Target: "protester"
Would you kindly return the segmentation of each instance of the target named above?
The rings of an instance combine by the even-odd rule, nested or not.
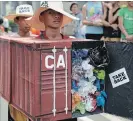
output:
[[[70,11],[73,12],[71,14],[76,17],[80,19],[78,20],[80,21],[74,20],[70,23],[66,25],[63,29],[63,34],[68,35],[75,36],[73,37],[79,38],[83,38],[81,34],[81,29],[82,15],[79,9],[78,3],[72,3],[70,7]]]
[[[120,9],[119,2],[117,1],[111,1],[113,2],[104,3],[104,15],[103,19],[104,31],[104,39],[102,40],[109,41],[120,41],[121,33],[121,32],[118,26],[118,10]]]
[[[133,41],[133,1],[128,1],[127,3],[127,7],[122,8],[119,12],[118,14],[119,16],[119,26],[122,33],[121,36],[121,41]]]
[[[37,10],[34,15],[31,19],[28,19],[26,20],[28,24],[32,27],[41,31],[43,33],[36,38],[39,39],[43,39],[50,40],[48,39],[55,40],[60,40],[69,39],[69,37],[62,34],[60,32],[61,27],[62,27],[67,24],[73,20],[77,20],[79,19],[75,17],[68,13],[63,10],[63,6],[62,2],[54,2],[50,1],[46,2],[46,1],[41,3],[41,7],[37,9]],[[68,119],[70,120],[65,120],[68,121],[77,121],[77,119]]]
[[[29,17],[32,17],[33,15],[33,10],[31,5],[23,4],[25,5],[20,5],[16,7],[16,14],[11,14],[7,16],[4,17],[7,18],[7,19],[15,22],[18,26],[18,33],[13,33],[9,36],[18,37],[29,37],[31,36],[30,31],[30,26],[26,23],[25,19]],[[14,119],[16,121],[27,121],[27,117],[21,112],[19,111],[11,105],[9,103],[10,111],[9,116],[9,120],[13,121],[12,120]]]
[[[33,10],[31,5],[30,5],[24,4],[26,5],[21,5],[17,6],[16,10],[16,14],[11,14],[7,16],[4,17],[7,18],[7,19],[15,22],[18,26],[18,33],[14,33],[10,36],[19,37],[29,37],[30,35],[30,31],[31,27],[26,23],[25,19],[29,17],[32,17],[33,15]]]
[[[77,20],[79,19],[75,17],[68,13],[63,10],[63,6],[62,2],[54,2],[48,1],[50,2],[43,2],[41,3],[41,7],[38,9],[37,10],[34,15],[31,19],[27,19],[27,24],[28,22],[30,26],[34,28],[39,30],[44,31],[42,35],[37,37],[40,39],[67,39],[70,37],[64,36],[64,35],[60,33],[61,27],[65,27],[63,26],[69,23],[73,20]]]
[[[88,2],[84,5],[82,10],[83,16],[83,24],[86,25],[86,36],[85,34],[87,40],[88,39],[100,40],[103,35],[103,29],[102,25],[103,27],[102,21],[103,13],[103,9],[102,2],[98,1],[90,1]]]

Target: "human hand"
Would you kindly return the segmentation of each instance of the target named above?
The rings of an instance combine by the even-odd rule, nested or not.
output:
[[[111,26],[114,30],[118,30],[118,25],[116,24],[112,24]]]
[[[92,26],[93,24],[94,23],[90,20],[83,20],[83,25]]]
[[[88,25],[92,26],[93,25],[93,21],[89,20],[88,23]]]
[[[93,25],[96,26],[103,26],[103,25],[102,21],[93,21]]]
[[[126,40],[131,41],[133,41],[133,35],[127,35],[126,38]]]

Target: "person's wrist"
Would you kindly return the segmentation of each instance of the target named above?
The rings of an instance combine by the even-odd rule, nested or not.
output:
[[[110,24],[110,27],[113,27],[113,24]]]
[[[130,35],[126,34],[125,34],[126,38]]]

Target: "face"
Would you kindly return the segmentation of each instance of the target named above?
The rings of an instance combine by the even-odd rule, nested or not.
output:
[[[28,33],[29,32],[31,27],[27,24],[25,20],[27,17],[16,17],[19,18],[15,20],[19,27],[19,29],[25,33]]]
[[[78,11],[78,5],[74,4],[71,9],[72,13],[76,14]]]
[[[128,6],[133,7],[133,1],[129,1],[128,4]]]
[[[46,27],[55,28],[56,29],[61,27],[63,19],[63,14],[62,14],[51,9],[47,9],[49,10],[43,12],[40,16],[41,21],[45,24]]]

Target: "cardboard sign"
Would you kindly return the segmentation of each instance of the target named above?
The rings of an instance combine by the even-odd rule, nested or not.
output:
[[[109,75],[113,88],[117,87],[124,84],[129,82],[129,79],[127,74],[125,68],[121,68],[123,69],[120,69],[110,74]]]

